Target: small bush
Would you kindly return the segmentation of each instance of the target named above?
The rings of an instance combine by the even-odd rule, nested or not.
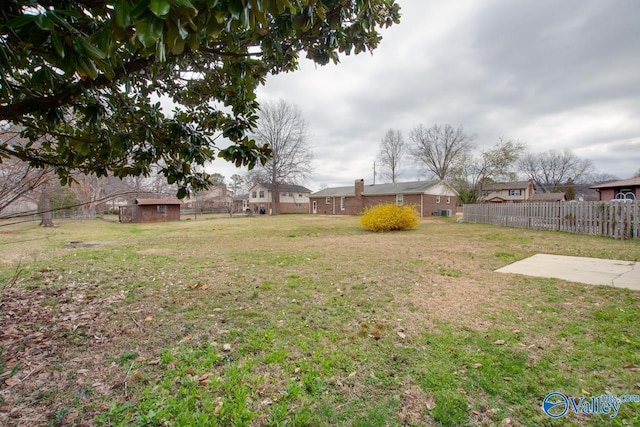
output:
[[[382,204],[369,208],[365,209],[360,220],[360,226],[364,228],[375,232],[400,230],[417,227],[421,221],[418,213],[414,207],[410,206],[399,207],[394,204]]]

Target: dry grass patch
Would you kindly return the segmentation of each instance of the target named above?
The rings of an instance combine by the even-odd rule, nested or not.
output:
[[[640,313],[640,296],[633,291],[493,273],[494,269],[539,252],[639,260],[640,244],[633,242],[463,224],[441,219],[425,221],[417,230],[375,235],[358,229],[356,217],[283,216],[243,218],[216,217],[170,224],[124,225],[101,222],[62,223],[57,229],[24,228],[15,235],[0,235],[0,256],[25,253],[16,282],[4,289],[0,301],[1,353],[0,378],[0,423],[11,425],[219,424],[256,425],[287,423],[295,425],[512,424],[542,424],[549,421],[539,408],[545,393],[559,388],[569,393],[635,392],[637,380],[631,367],[640,366],[637,318]],[[118,241],[109,246],[64,248],[69,241]],[[19,260],[13,260],[0,274],[0,283],[8,283],[15,275]],[[630,404],[618,420],[640,422]],[[597,425],[600,418],[587,418],[585,422]]]

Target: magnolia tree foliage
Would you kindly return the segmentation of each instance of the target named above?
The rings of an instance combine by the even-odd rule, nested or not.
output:
[[[168,182],[179,184],[179,196],[184,196],[187,188],[199,188],[208,185],[208,175],[199,167],[217,156],[250,168],[267,160],[270,154],[269,146],[256,144],[248,135],[258,119],[257,86],[265,82],[266,75],[296,70],[301,52],[320,65],[339,61],[339,55],[375,50],[381,39],[378,29],[399,22],[399,6],[391,0],[4,0],[0,4],[0,121],[16,124],[24,129],[22,135],[32,143],[16,147],[7,142],[0,145],[0,156],[20,158],[37,167],[51,166],[65,183],[73,170],[104,177],[110,173],[117,177],[149,175],[153,164],[159,164]],[[233,142],[228,148],[217,149],[213,141],[220,136]],[[158,99],[167,99],[176,109],[169,114],[162,107]]]

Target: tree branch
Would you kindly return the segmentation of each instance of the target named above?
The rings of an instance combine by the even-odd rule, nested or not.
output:
[[[84,89],[100,88],[114,84],[120,78],[126,75],[135,73],[149,67],[155,60],[154,56],[136,59],[128,63],[116,70],[114,79],[109,79],[103,74],[99,75],[96,79],[81,80],[74,84],[68,86],[55,95],[32,99],[30,99],[17,103],[0,106],[0,120],[15,121],[27,114],[38,112],[45,112],[69,103],[78,98]]]

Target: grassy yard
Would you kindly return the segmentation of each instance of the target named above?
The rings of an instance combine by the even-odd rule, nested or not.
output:
[[[640,425],[640,404],[623,403],[617,416],[568,414],[555,422],[541,410],[542,399],[555,390],[571,397],[640,394],[640,293],[623,289],[493,273],[495,269],[539,252],[640,261],[640,242],[456,223],[448,219],[424,220],[417,230],[383,234],[364,232],[353,217],[280,216],[240,218],[214,217],[176,223],[124,225],[109,221],[61,222],[54,229],[0,226],[0,425],[178,425],[309,425],[369,426],[420,425]]]

